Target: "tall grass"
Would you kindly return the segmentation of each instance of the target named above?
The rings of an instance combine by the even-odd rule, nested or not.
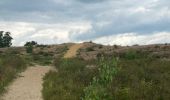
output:
[[[86,66],[86,62],[80,59],[74,58],[72,59],[61,59],[60,62],[57,62],[57,66],[58,72],[52,72],[52,71],[45,75],[47,76],[44,77],[43,92],[42,90],[44,100],[80,100],[80,99],[82,96],[84,91],[83,91],[85,87],[89,85],[89,84],[92,80],[93,77],[96,76],[96,70],[88,69]]]
[[[128,51],[120,56],[119,60],[112,59],[105,57],[108,59],[104,59],[98,58],[101,59],[98,63],[92,61],[89,63],[98,66],[93,68],[89,68],[86,66],[89,62],[76,58],[72,59],[56,59],[55,62],[56,67],[58,70],[58,72],[50,72],[46,75],[44,79],[43,90],[43,96],[44,100],[170,100],[170,61],[156,58],[152,57],[147,53],[135,51]]]
[[[17,55],[11,54],[4,54],[6,55],[1,55],[0,58],[0,94],[1,94],[5,91],[5,87],[16,77],[17,73],[25,69],[26,68],[26,64],[24,60],[25,59],[21,59],[23,58]]]
[[[117,64],[116,65],[117,61],[114,59],[106,59],[102,58],[99,62],[98,69],[98,76],[95,76],[93,79],[93,80],[89,86],[84,89],[85,95],[82,99],[83,100],[112,100],[112,99],[109,92],[108,93],[109,86],[113,79],[113,78],[117,72],[116,66]]]
[[[45,65],[49,65],[52,64],[53,59],[53,55],[52,55],[48,53],[40,52],[42,53],[37,54],[33,54],[35,53],[24,55],[23,58],[28,62],[26,63],[33,64]]]
[[[116,75],[113,79],[112,83],[110,85],[110,93],[112,94],[112,98],[115,100],[169,100],[170,98],[170,63],[169,61],[165,61],[158,59],[139,59],[131,60],[123,59],[125,60],[120,60],[119,63],[118,68],[119,70]]]

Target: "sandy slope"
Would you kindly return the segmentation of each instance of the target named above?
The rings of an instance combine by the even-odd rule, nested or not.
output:
[[[38,65],[34,67],[28,67],[28,69],[24,72],[22,72],[18,78],[8,87],[8,91],[2,98],[2,100],[42,100],[42,96],[41,93],[43,80],[42,79],[45,74],[46,73],[52,68],[48,66],[38,66]]]
[[[78,50],[82,47],[83,47],[83,44],[76,44],[72,46],[71,46],[67,52],[64,56],[64,58],[69,58],[76,57],[77,51]]]

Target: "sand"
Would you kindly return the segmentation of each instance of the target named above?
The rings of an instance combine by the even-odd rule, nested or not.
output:
[[[28,68],[24,73],[23,71],[15,81],[14,79],[14,82],[6,89],[8,90],[7,93],[4,94],[1,99],[4,100],[43,100],[42,97],[41,91],[43,87],[42,88],[43,79],[44,75],[52,68],[49,66],[41,66],[37,65],[33,67],[28,67]]]

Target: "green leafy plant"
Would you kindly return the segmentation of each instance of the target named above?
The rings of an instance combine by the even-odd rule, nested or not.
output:
[[[109,85],[112,81],[113,78],[117,72],[116,67],[114,67],[118,64],[116,64],[116,60],[114,59],[113,59],[110,61],[106,60],[103,58],[102,57],[99,63],[99,67],[98,69],[99,73],[98,76],[94,77],[93,80],[89,86],[84,89],[85,95],[82,99],[83,100],[109,100],[112,98],[109,95],[109,93],[107,91]]]

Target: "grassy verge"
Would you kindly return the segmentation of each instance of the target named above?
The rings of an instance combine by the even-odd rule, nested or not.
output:
[[[6,54],[4,55],[0,55],[0,95],[5,91],[5,87],[16,77],[17,73],[25,69],[26,67],[26,63],[23,58],[17,55],[11,54]]]

